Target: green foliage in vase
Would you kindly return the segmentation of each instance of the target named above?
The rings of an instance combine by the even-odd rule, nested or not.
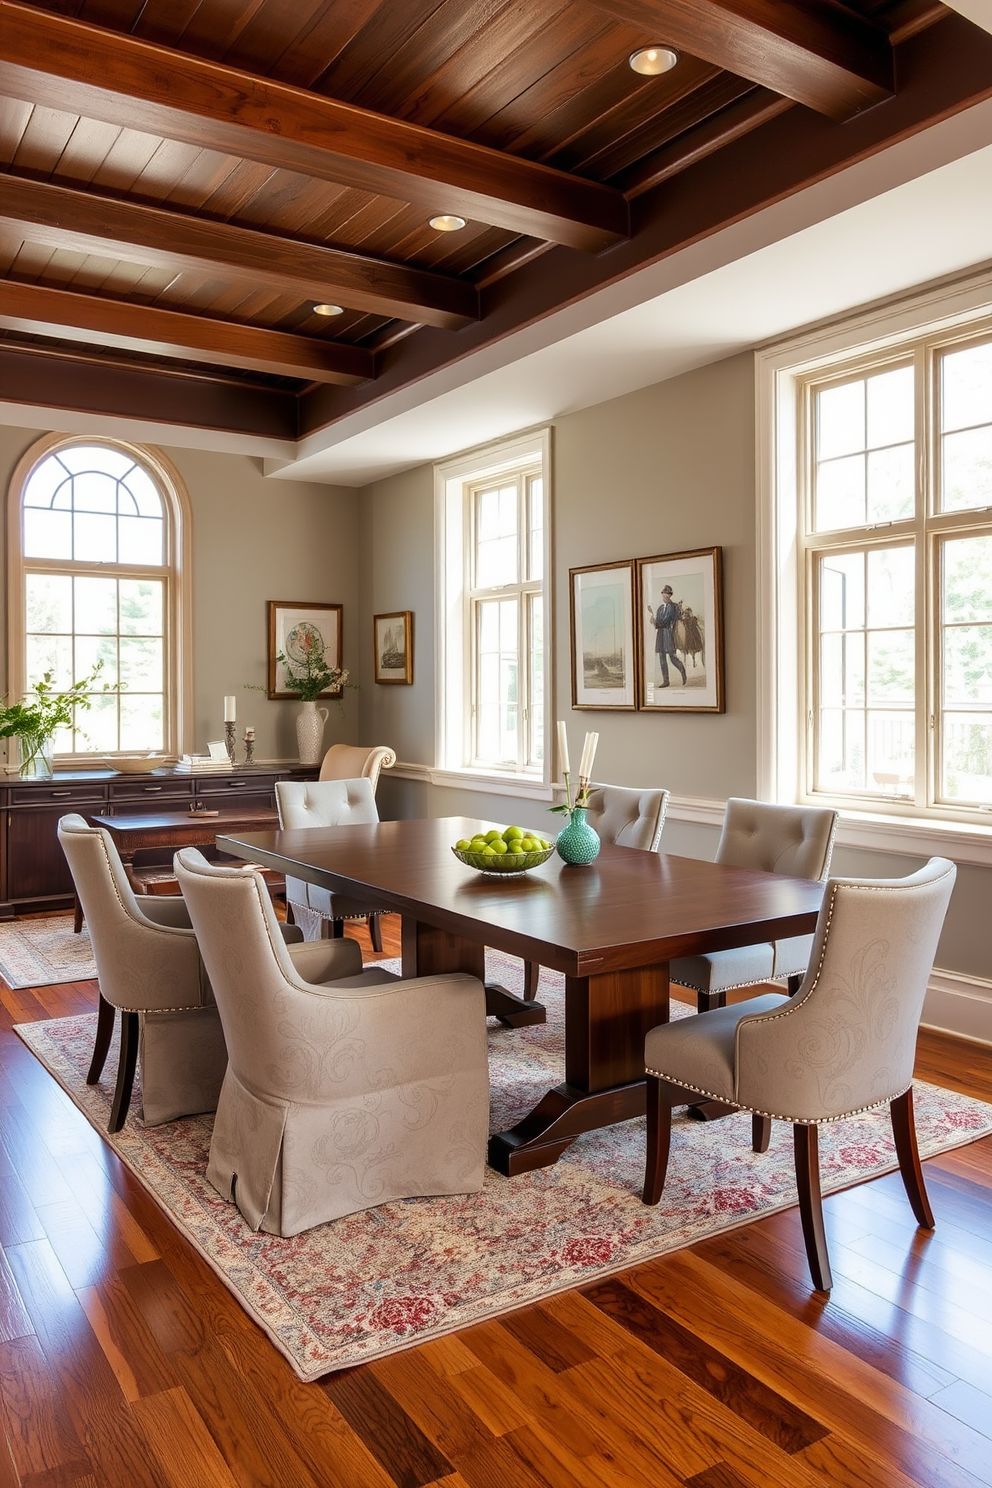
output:
[[[44,752],[60,728],[78,728],[78,711],[91,709],[91,695],[103,665],[101,660],[88,676],[61,690],[54,686],[54,670],[47,670],[22,702],[10,704],[5,697],[0,703],[0,738],[16,737],[20,741],[22,762],[29,760],[36,754]],[[104,683],[102,691],[117,691],[110,684]]]
[[[300,639],[299,644],[303,659],[290,658],[282,651],[277,654],[277,661],[287,669],[287,689],[297,692],[303,701],[314,701],[328,691],[339,691],[349,684],[349,670],[331,665],[327,660],[325,645],[316,631],[311,631]]]

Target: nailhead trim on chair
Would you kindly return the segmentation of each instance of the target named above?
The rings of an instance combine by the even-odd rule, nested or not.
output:
[[[713,1100],[741,1111],[745,1111],[794,1124],[815,1126],[849,1119],[853,1116],[877,1109],[888,1104],[902,1095],[909,1086],[893,1095],[888,1095],[868,1105],[856,1108],[838,1115],[819,1118],[815,1120],[765,1111],[728,1100],[726,1096],[689,1083],[678,1077],[646,1067],[646,1073],[686,1090]]]

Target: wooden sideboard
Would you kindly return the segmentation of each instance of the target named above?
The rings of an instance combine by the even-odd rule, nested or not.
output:
[[[225,773],[179,774],[165,768],[145,774],[125,774],[110,770],[80,770],[59,772],[49,780],[22,779],[10,775],[0,785],[0,919],[10,919],[17,914],[71,907],[74,887],[57,836],[57,823],[62,815],[75,811],[84,816],[182,811],[197,802],[207,807],[274,807],[276,779],[316,779],[316,767],[293,766],[281,768],[261,765]]]

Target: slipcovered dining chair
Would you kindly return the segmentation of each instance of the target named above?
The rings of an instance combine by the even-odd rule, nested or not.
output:
[[[604,842],[649,851],[658,851],[671,792],[658,788],[640,789],[608,785],[592,784],[589,790],[587,820]],[[524,998],[529,1001],[535,999],[540,973],[540,963],[526,961],[524,968]]]
[[[69,814],[59,820],[58,834],[89,929],[99,980],[98,1030],[86,1083],[98,1084],[106,1059],[118,1008],[121,1014],[120,1058],[108,1131],[119,1132],[127,1116],[136,1068],[140,1062],[143,1119],[148,1126],[215,1109],[227,1061],[222,1027],[182,897],[135,897],[114,844],[106,832],[88,824],[80,814]]]
[[[672,1106],[698,1102],[699,1095],[751,1113],[754,1151],[767,1149],[772,1118],[793,1123],[796,1176],[806,1252],[815,1289],[828,1292],[832,1285],[820,1196],[817,1131],[819,1122],[835,1122],[888,1103],[900,1172],[918,1225],[932,1230],[934,1223],[919,1161],[913,1113],[912,1082],[917,1033],[928,981],[957,870],[949,860],[935,857],[920,871],[900,880],[830,879],[826,886],[807,974],[795,995],[767,994],[736,1006],[717,1009],[650,1030],[645,1041],[648,1124],[644,1203],[657,1205],[663,1192],[669,1153]]]
[[[370,777],[312,782],[276,781],[276,794],[280,825],[289,830],[375,823],[379,820]],[[294,919],[308,941],[330,936],[336,939],[343,934],[344,920],[366,917],[373,947],[378,953],[383,949],[379,920],[382,912],[347,896],[287,875],[286,898]]]
[[[341,1216],[398,1199],[479,1191],[485,1175],[489,1105],[485,995],[479,979],[459,973],[401,981],[378,968],[361,969],[360,948],[351,940],[322,941],[298,947],[299,956],[287,955],[263,880],[251,867],[218,867],[190,847],[176,854],[176,869],[220,1010],[229,1057],[212,1136],[207,1179],[227,1201],[233,1200],[252,1229],[287,1236]]]
[[[813,880],[825,880],[829,870],[839,813],[831,809],[773,804],[738,798],[728,799],[716,862]],[[790,993],[796,990],[807,969],[813,936],[802,936],[672,960],[670,967],[671,980],[696,992],[698,1012],[725,1006],[727,991],[785,977]]]

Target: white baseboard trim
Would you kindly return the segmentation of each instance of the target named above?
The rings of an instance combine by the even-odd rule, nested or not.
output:
[[[975,976],[968,976],[935,968],[930,977],[923,1011],[922,1026],[992,1045],[992,981]]]

